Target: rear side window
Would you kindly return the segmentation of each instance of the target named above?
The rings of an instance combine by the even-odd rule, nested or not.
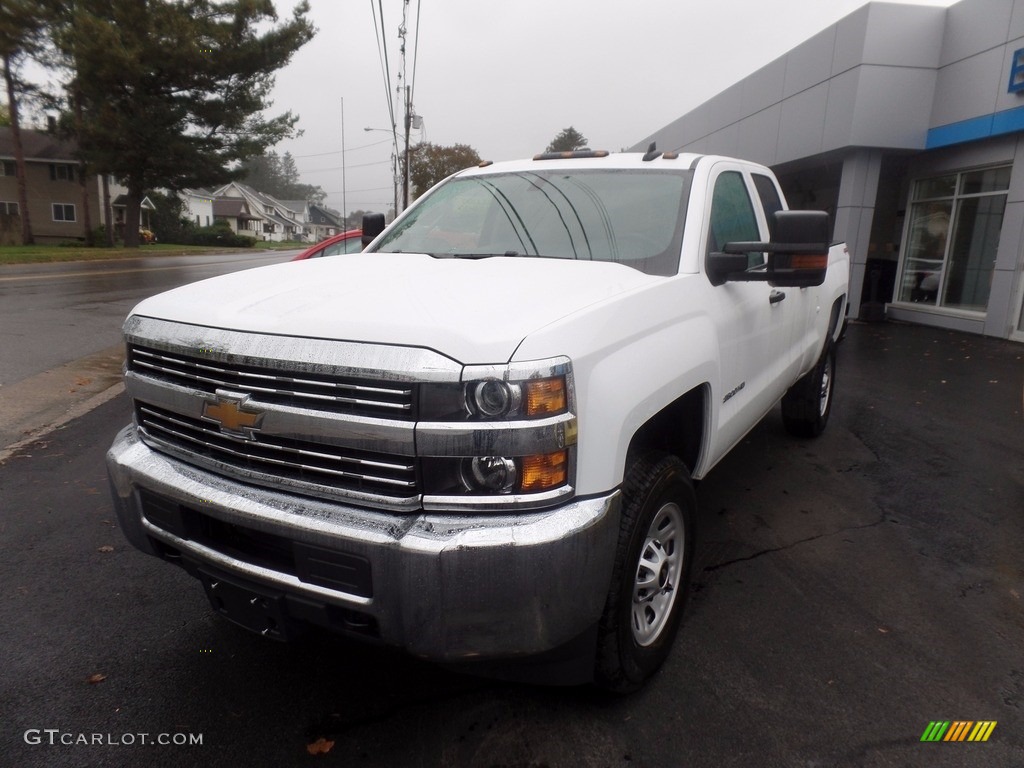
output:
[[[757,174],[753,174],[753,181],[765,213],[767,220],[770,226],[775,212],[783,210],[782,203],[777,188],[771,179],[765,175]]]

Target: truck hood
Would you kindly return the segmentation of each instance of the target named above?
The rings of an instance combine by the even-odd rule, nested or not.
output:
[[[441,259],[421,254],[360,253],[245,270],[177,288],[141,302],[132,314],[204,326],[262,333],[431,348],[464,364],[499,363],[509,360],[523,339],[535,330],[612,296],[663,280],[615,263],[517,257],[495,257],[479,259]]]

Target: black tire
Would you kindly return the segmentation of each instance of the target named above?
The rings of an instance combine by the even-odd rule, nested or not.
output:
[[[782,399],[782,413],[784,425],[788,432],[798,437],[809,438],[817,437],[824,431],[830,415],[833,397],[836,372],[836,358],[835,345],[829,340],[814,368],[793,385]]]
[[[599,627],[595,680],[602,688],[619,693],[635,692],[660,667],[668,655],[684,609],[689,586],[693,546],[693,522],[697,503],[687,467],[677,457],[661,453],[651,453],[636,461],[628,473],[623,491],[623,506],[618,544],[610,589]]]

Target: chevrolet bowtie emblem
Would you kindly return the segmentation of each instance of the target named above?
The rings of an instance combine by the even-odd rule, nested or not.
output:
[[[218,424],[222,433],[239,437],[249,440],[255,440],[254,432],[260,428],[264,413],[255,408],[246,406],[249,396],[245,394],[230,394],[218,390],[215,401],[205,401],[201,418]]]

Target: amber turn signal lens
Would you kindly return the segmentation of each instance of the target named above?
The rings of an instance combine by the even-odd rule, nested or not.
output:
[[[805,269],[809,270],[820,269],[827,269],[828,265],[828,254],[819,255],[815,254],[813,255],[793,255],[791,262],[791,267],[795,269]]]
[[[564,377],[528,381],[523,385],[525,406],[524,411],[526,416],[554,415],[564,412],[567,408],[566,386]]]
[[[565,484],[568,479],[568,452],[564,450],[549,454],[523,457],[521,463],[521,480],[520,491],[525,493],[545,491]]]

